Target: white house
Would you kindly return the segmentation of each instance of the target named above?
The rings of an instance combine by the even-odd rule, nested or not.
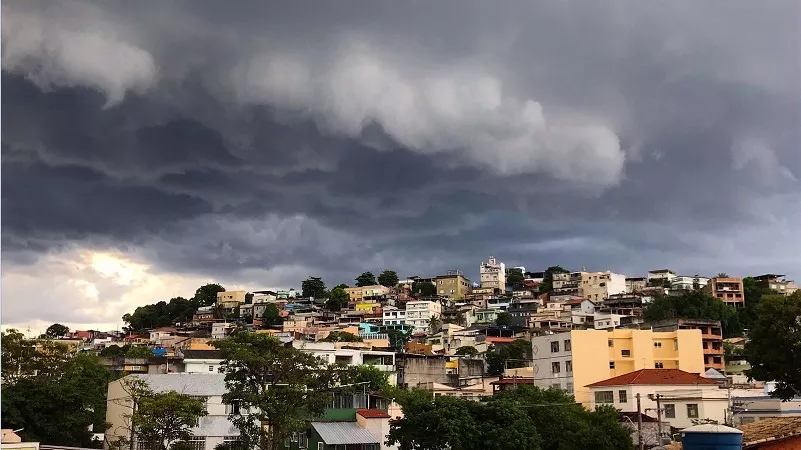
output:
[[[695,275],[693,276],[675,276],[670,281],[670,288],[673,290],[699,290],[705,287],[709,282],[711,278]]]
[[[184,372],[189,373],[218,373],[223,359],[221,358],[218,350],[184,350],[180,352],[183,356],[184,368]]]
[[[642,369],[636,371],[590,384],[592,409],[604,404],[613,406],[623,412],[637,412],[636,396],[640,395],[642,412],[653,417],[657,416],[657,395],[662,411],[662,420],[673,427],[681,429],[694,425],[693,420],[712,420],[725,424],[728,407],[727,391],[723,389],[714,381],[695,374],[676,369]]]
[[[407,315],[407,311],[390,306],[387,306],[382,309],[382,321],[383,325],[401,325],[406,324]]]
[[[348,343],[318,342],[311,342],[294,340],[291,345],[302,351],[313,354],[329,364],[340,363],[347,365],[371,365],[387,374],[391,385],[397,385],[397,370],[395,364],[395,352],[377,351],[358,348],[346,348]]]

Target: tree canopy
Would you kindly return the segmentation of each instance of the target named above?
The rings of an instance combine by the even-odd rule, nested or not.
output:
[[[324,298],[326,291],[326,285],[320,277],[309,277],[303,281],[301,287],[302,293],[302,297],[309,298]]]
[[[322,342],[363,342],[363,338],[357,335],[347,332],[341,331],[331,331],[326,338],[322,339]]]
[[[381,285],[387,287],[393,287],[398,286],[399,278],[396,272],[391,270],[384,270],[378,277],[377,282]]]
[[[436,287],[433,283],[416,281],[412,285],[412,294],[418,294],[424,297],[436,295]]]
[[[166,450],[172,448],[174,443],[181,441],[185,442],[193,437],[192,428],[198,424],[199,419],[207,414],[204,399],[173,391],[172,392],[156,393],[149,392],[138,399],[137,407],[131,418],[137,439],[143,442],[153,442],[156,450]]]
[[[69,327],[59,323],[54,323],[47,328],[45,333],[46,337],[51,338],[57,338],[65,336],[70,330]]]
[[[770,295],[763,297],[757,309],[757,314],[749,333],[749,340],[745,345],[745,354],[752,368],[746,372],[749,377],[764,381],[778,381],[777,388],[771,395],[787,400],[801,395],[801,323],[801,291],[797,291],[792,296]]]
[[[497,314],[496,319],[495,321],[496,325],[503,326],[511,326],[512,318],[509,312],[504,311]]]
[[[478,350],[475,347],[471,346],[464,346],[457,348],[455,352],[455,355],[464,356],[473,356],[478,354]]]
[[[371,391],[375,391],[384,392],[390,389],[389,378],[387,372],[382,371],[375,367],[370,365],[357,365],[349,367],[351,371],[350,378],[352,384],[367,383],[366,388]]]
[[[404,392],[396,398],[404,409],[404,417],[390,421],[389,444],[398,444],[401,449],[432,449],[449,448],[453,450],[493,449],[548,450],[577,449],[624,450],[633,448],[629,430],[617,422],[617,411],[612,408],[601,408],[594,412],[587,411],[568,394],[560,390],[542,390],[533,386],[523,385],[514,390],[504,392],[479,402],[454,397],[442,396],[435,397],[426,391],[416,390]]]
[[[348,304],[350,298],[348,293],[340,286],[336,287],[329,293],[327,302],[326,303],[326,308],[331,311],[338,311]]]
[[[282,322],[279,309],[276,305],[272,303],[268,303],[265,307],[264,311],[261,318],[262,324],[264,326],[272,326],[280,324]]]
[[[217,300],[217,294],[220,292],[226,292],[225,288],[219,284],[211,283],[202,286],[197,289],[192,299],[194,308],[205,306],[210,306],[215,304]]]
[[[723,329],[724,337],[740,336],[742,332],[742,327],[736,310],[707,293],[696,291],[691,291],[678,296],[659,296],[646,306],[643,313],[645,321],[653,321],[680,318],[711,320],[719,320]]]
[[[171,326],[179,322],[187,322],[191,321],[197,306],[194,300],[188,300],[182,297],[176,297],[167,302],[161,301],[154,304],[145,305],[136,308],[133,314],[125,314],[122,318],[130,330],[143,330],[167,326]]]
[[[378,284],[375,275],[371,272],[364,272],[355,279],[357,287],[361,287],[370,286]]]
[[[508,344],[495,346],[492,350],[487,353],[486,358],[488,366],[488,373],[491,375],[498,375],[502,374],[505,368],[517,368],[526,366],[531,356],[531,342],[524,339],[518,339]]]
[[[540,286],[540,292],[549,292],[552,290],[553,280],[553,275],[556,273],[568,273],[569,271],[561,266],[557,265],[555,266],[551,266],[546,269],[545,272],[543,281]]]
[[[511,268],[506,270],[506,282],[509,284],[518,284],[524,282],[524,275],[522,269],[518,268]]]

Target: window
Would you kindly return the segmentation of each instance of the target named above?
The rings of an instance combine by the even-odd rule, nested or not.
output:
[[[613,347],[614,345],[612,340],[608,340],[608,345],[609,347]]]
[[[699,416],[698,409],[698,405],[696,404],[687,404],[687,417],[690,418],[698,418]]]
[[[302,432],[298,433],[298,448],[300,449],[304,449],[308,448],[308,436],[306,432]]]
[[[609,404],[614,403],[613,391],[596,391],[595,394],[595,402],[599,404]]]
[[[225,411],[226,415],[235,414],[239,414],[240,412],[240,407],[239,403],[235,401],[229,404],[225,404]]]
[[[213,372],[214,370],[214,366],[210,366],[212,365],[208,366],[208,370],[209,372]]]
[[[559,343],[558,341],[554,341],[550,343],[551,345],[551,352],[554,353],[559,352]]]
[[[619,403],[627,403],[627,391],[625,390],[620,390],[618,391]]]
[[[560,372],[561,367],[560,366],[560,362],[553,362],[552,365],[552,373],[555,374],[559,374]]]
[[[573,392],[573,386],[574,386],[572,382],[568,382],[566,388],[567,392],[572,394]]]
[[[572,347],[571,340],[567,339],[569,340],[564,340],[564,350],[567,351],[571,351],[572,349]]]
[[[662,369],[663,367],[663,363],[661,362],[656,362],[655,364],[655,368],[658,369]]]
[[[662,347],[662,343],[660,342],[654,342],[654,347],[656,348],[660,348]]]
[[[298,434],[297,432],[293,432],[291,436],[291,442],[298,442]]]
[[[565,368],[566,372],[571,373],[572,373],[573,369],[572,360],[567,360],[565,363]]]
[[[326,445],[322,442],[318,442],[317,449],[318,450],[324,450],[324,445]]]
[[[676,417],[675,412],[675,405],[673,404],[664,404],[664,409],[665,417],[668,418],[674,418]]]
[[[615,369],[615,363],[614,361],[610,361],[609,364],[609,368],[611,369]]]
[[[630,351],[631,350],[621,350],[621,356],[624,357],[629,357],[631,356]]]

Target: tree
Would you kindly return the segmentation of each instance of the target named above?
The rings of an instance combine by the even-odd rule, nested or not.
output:
[[[238,405],[228,417],[239,431],[242,444],[246,449],[257,446],[263,450],[277,450],[283,448],[285,439],[295,432],[306,429],[310,418],[320,416],[331,400],[332,389],[347,380],[344,368],[340,366],[330,366],[316,356],[284,345],[276,338],[265,334],[238,332],[227,339],[214,342],[214,346],[219,350],[223,359],[222,367],[228,392],[222,396],[225,404]]]
[[[745,277],[743,280],[743,294],[745,305],[744,310],[737,310],[742,326],[750,329],[752,324],[757,318],[756,312],[761,300],[764,296],[777,293],[768,288],[767,286],[761,285],[752,277]]]
[[[412,294],[418,294],[423,297],[433,296],[436,295],[436,287],[433,283],[427,282],[414,282],[412,285]]]
[[[375,276],[370,272],[364,272],[355,279],[357,287],[362,287],[376,285],[377,283]]]
[[[527,360],[529,360],[531,355],[531,342],[524,339],[518,339],[508,344],[494,347],[486,356],[488,367],[488,373],[491,375],[501,375],[506,368],[517,368],[526,366]]]
[[[302,282],[302,297],[309,298],[325,298],[326,288],[325,284],[321,278],[317,277],[309,277]]]
[[[193,300],[195,307],[206,306],[211,306],[217,302],[217,293],[227,291],[221,284],[211,283],[202,286],[197,289],[192,300]]]
[[[398,285],[399,279],[398,274],[394,271],[388,270],[384,270],[378,277],[378,284],[387,287],[394,287]]]
[[[157,393],[149,392],[141,396],[137,402],[137,407],[131,416],[131,421],[134,425],[134,433],[139,441],[153,443],[156,450],[164,450],[171,449],[175,443],[188,440],[193,437],[192,428],[197,426],[199,419],[207,414],[204,399],[172,391],[171,392]]]
[[[801,336],[801,290],[790,296],[770,295],[763,297],[757,309],[757,316],[749,333],[749,340],[745,345],[745,355],[752,368],[745,372],[748,376],[757,380],[777,382],[777,386],[771,395],[787,400],[801,395]]]
[[[729,278],[729,275],[727,273],[723,272],[719,273],[718,273],[716,277],[719,278]]]
[[[127,351],[125,355],[128,358],[141,359],[145,358],[149,358],[153,356],[153,351],[149,348],[145,346],[131,346]]]
[[[432,334],[436,333],[442,329],[442,323],[440,319],[436,316],[431,316],[430,320],[429,321],[429,330],[431,334]]]
[[[111,345],[102,349],[99,354],[99,356],[104,357],[112,358],[119,357],[124,357],[131,346],[127,344],[122,346],[116,345]]]
[[[355,384],[366,383],[366,390],[384,392],[390,389],[389,379],[387,372],[382,371],[375,367],[370,365],[356,365],[349,368],[352,372],[349,377],[351,379],[351,383]]]
[[[331,331],[326,338],[322,339],[322,342],[363,342],[363,338],[348,332],[340,331]]]
[[[399,329],[389,329],[386,331],[390,345],[394,349],[403,351],[405,343],[409,341],[411,334],[412,328],[409,328],[404,331]]]
[[[546,269],[543,282],[541,283],[539,291],[542,293],[549,292],[552,290],[553,280],[553,275],[557,273],[569,273],[569,271],[561,266],[557,265],[555,266],[551,266]]]
[[[262,324],[264,326],[273,326],[278,325],[281,321],[280,311],[276,305],[272,303],[270,303],[265,306],[265,308],[261,318]]]
[[[334,288],[340,288],[344,290],[345,289],[349,288],[350,287],[346,284],[342,283],[338,285]]]
[[[54,323],[47,328],[45,334],[50,339],[57,338],[65,336],[70,330],[68,327],[59,323]]]
[[[455,355],[462,356],[474,356],[478,354],[478,350],[475,347],[471,346],[463,346],[458,348],[455,352]]]
[[[126,314],[121,318],[128,324],[127,328],[131,330],[143,330],[160,327],[173,325],[180,322],[182,323],[191,321],[193,315],[197,308],[195,299],[189,300],[182,297],[176,297],[167,302],[161,301],[154,304],[141,306],[136,308],[133,314]],[[205,288],[213,285],[207,285],[197,290]]]
[[[507,269],[506,274],[506,282],[509,284],[521,284],[524,280],[524,274],[520,268],[510,268],[512,269]]]
[[[505,327],[511,326],[512,319],[510,314],[508,312],[504,311],[497,314],[495,322],[497,326],[507,326]]]
[[[326,303],[326,307],[331,311],[338,311],[344,306],[348,304],[350,298],[348,293],[344,289],[340,287],[336,287],[329,293],[327,302]]]
[[[707,293],[696,291],[691,291],[678,296],[661,296],[656,298],[646,306],[643,314],[646,321],[655,321],[668,319],[683,318],[711,320],[719,320],[723,329],[724,337],[740,336],[742,332],[742,327],[739,320],[738,314],[733,307],[729,306]]]

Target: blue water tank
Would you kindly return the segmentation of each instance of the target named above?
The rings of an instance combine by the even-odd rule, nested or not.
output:
[[[683,450],[741,450],[743,441],[742,432],[737,429],[721,425],[711,424],[703,424],[686,428],[681,431],[682,446]]]

